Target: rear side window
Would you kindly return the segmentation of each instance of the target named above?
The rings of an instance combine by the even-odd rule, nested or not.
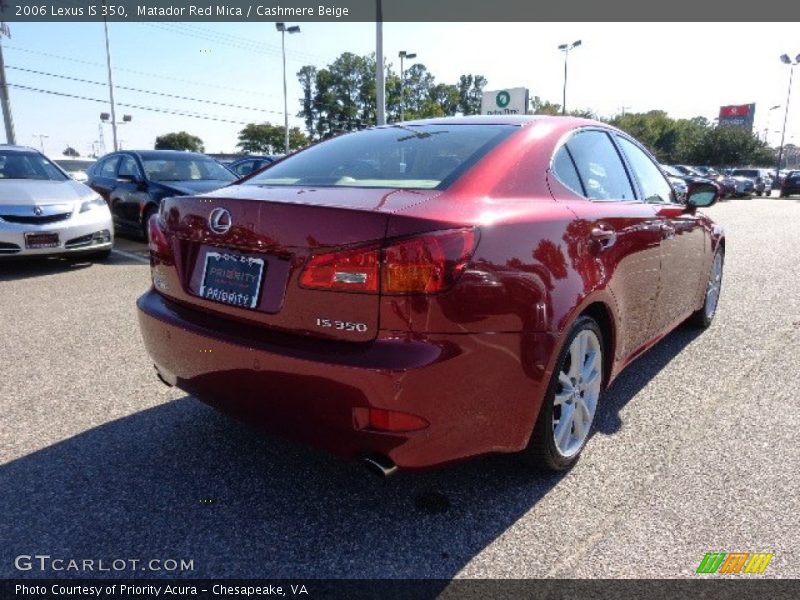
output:
[[[600,131],[584,131],[575,135],[567,142],[566,147],[573,161],[584,190],[584,196],[593,200],[615,201],[636,200],[632,186],[618,152],[607,134]]]
[[[562,146],[557,153],[553,161],[553,170],[559,180],[565,184],[576,193],[585,196],[586,194],[572,158],[566,146]]]
[[[116,178],[117,165],[118,165],[120,158],[119,156],[112,156],[105,160],[100,164],[98,172],[98,176],[105,178]]]
[[[412,189],[443,189],[519,128],[507,125],[401,125],[373,129],[347,134],[324,142],[288,157],[245,182],[245,185],[298,186],[309,185],[321,187],[366,187]]]
[[[138,178],[141,178],[141,174],[138,166],[135,159],[131,155],[126,155],[122,160],[122,162],[119,168],[119,176],[126,176]]]
[[[641,187],[644,201],[650,203],[673,203],[673,192],[672,187],[652,160],[636,145],[624,137],[617,136],[620,145]]]

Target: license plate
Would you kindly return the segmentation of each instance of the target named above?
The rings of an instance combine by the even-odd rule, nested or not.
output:
[[[31,249],[55,248],[60,246],[59,233],[26,233],[25,238],[26,248]]]
[[[252,309],[257,306],[262,281],[265,268],[264,259],[245,256],[236,254],[211,251],[206,253],[204,269],[199,294],[203,298],[224,304]]]

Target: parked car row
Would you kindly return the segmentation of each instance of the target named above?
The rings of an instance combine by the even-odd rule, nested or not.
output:
[[[774,184],[774,173],[762,168],[730,168],[719,170],[709,166],[669,165],[662,165],[662,169],[670,176],[671,180],[680,179],[686,183],[694,181],[711,181],[719,185],[723,197],[738,197],[770,195],[773,188],[780,187]]]
[[[102,259],[110,253],[115,231],[147,237],[147,223],[165,197],[200,194],[218,189],[275,162],[278,156],[246,156],[226,166],[204,154],[165,150],[113,152],[99,159],[67,158],[50,159],[33,148],[0,145],[0,256],[18,256],[64,254],[78,254]]]

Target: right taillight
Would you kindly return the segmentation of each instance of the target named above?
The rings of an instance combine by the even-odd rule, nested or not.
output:
[[[300,285],[306,288],[396,295],[411,294],[428,294],[444,291],[453,285],[466,267],[474,250],[477,237],[474,228],[466,228],[434,232],[398,240],[390,240],[384,248],[370,246],[314,255],[300,275]]]
[[[474,251],[476,236],[472,228],[430,233],[390,243],[383,251],[382,270],[382,292],[386,294],[410,294],[433,293],[444,291],[453,285],[466,267]]]

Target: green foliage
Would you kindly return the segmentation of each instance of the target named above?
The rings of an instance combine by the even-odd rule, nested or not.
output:
[[[647,146],[660,162],[671,164],[683,164],[725,166],[747,165],[764,166],[774,163],[774,151],[749,131],[735,127],[715,127],[707,119],[700,117],[689,119],[673,119],[663,111],[655,110],[645,113],[631,113],[614,117],[610,123],[630,134]]]
[[[204,152],[204,146],[201,138],[190,134],[182,130],[181,132],[165,134],[157,137],[154,146],[156,150],[175,150],[197,152]]]
[[[542,100],[539,96],[534,96],[530,101],[530,112],[537,115],[546,115],[557,116],[561,115],[561,106],[563,105]],[[595,113],[588,109],[577,109],[566,112],[568,116],[578,117],[592,119],[598,118]]]
[[[686,157],[690,164],[738,165],[759,166],[772,166],[775,162],[775,156],[772,150],[762,141],[748,131],[737,127],[724,126],[707,129],[706,134]]]
[[[68,157],[75,158],[80,157],[80,153],[77,150],[70,146],[67,146],[63,152],[63,155]]]
[[[267,123],[249,123],[239,133],[237,147],[246,153],[263,154],[275,154],[284,152],[285,138],[285,128]],[[290,150],[300,149],[308,144],[308,137],[297,127],[289,128],[289,144]]]
[[[376,96],[375,55],[359,56],[346,51],[324,69],[306,65],[297,73],[303,92],[299,117],[303,117],[308,137],[322,139],[344,132],[376,124],[377,101]],[[386,69],[386,122],[400,121],[402,111],[403,120],[479,113],[482,90],[486,84],[486,79],[479,75],[465,75],[460,77],[458,84],[437,83],[434,77],[422,63],[415,63],[405,69],[404,80],[388,65]]]

